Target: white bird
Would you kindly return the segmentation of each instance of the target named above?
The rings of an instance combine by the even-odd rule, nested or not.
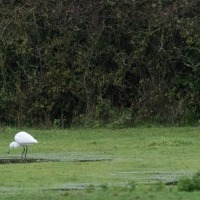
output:
[[[28,150],[28,145],[31,145],[39,142],[29,134],[23,131],[22,132],[18,132],[15,136],[15,138],[14,136],[15,141],[11,142],[9,146],[9,149],[8,154],[9,154],[11,149],[14,148],[16,148],[20,146],[23,146],[23,151],[21,156],[22,158],[24,154],[25,156],[25,158]]]

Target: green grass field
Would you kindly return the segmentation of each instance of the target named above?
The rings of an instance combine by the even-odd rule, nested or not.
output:
[[[12,150],[10,155],[7,155],[8,147],[9,143],[13,141],[14,136],[19,130],[12,128],[6,128],[0,135],[0,199],[61,199],[118,199],[151,199],[155,200],[180,199],[184,200],[189,199],[199,199],[200,192],[179,192],[176,184],[179,179],[183,177],[190,177],[200,170],[200,127],[173,127],[169,128],[155,127],[151,128],[114,129],[82,129],[60,130],[44,130],[24,129],[37,139],[39,143],[30,147],[27,156],[27,161],[25,160],[21,163],[9,163],[9,159],[21,160],[22,147]],[[8,162],[3,164],[3,160]]]

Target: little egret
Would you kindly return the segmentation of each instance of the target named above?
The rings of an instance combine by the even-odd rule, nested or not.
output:
[[[18,132],[15,136],[14,139],[16,140],[14,141],[11,143],[10,142],[9,149],[8,154],[9,154],[11,149],[14,148],[16,148],[20,146],[23,146],[23,151],[21,156],[22,158],[24,154],[25,156],[25,158],[28,150],[28,145],[31,145],[39,142],[35,139],[29,134],[23,131],[22,132]]]

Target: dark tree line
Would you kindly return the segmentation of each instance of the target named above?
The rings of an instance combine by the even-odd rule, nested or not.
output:
[[[152,122],[168,124],[184,124],[198,120],[200,112],[200,1],[192,0],[69,0],[25,0],[0,0],[0,123],[22,126],[47,126],[58,125],[62,127],[69,127],[73,125],[104,125],[108,124],[129,126],[144,122]]]

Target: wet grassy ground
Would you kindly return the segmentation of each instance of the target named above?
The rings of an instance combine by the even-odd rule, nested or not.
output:
[[[179,192],[176,185],[178,180],[182,177],[190,177],[195,173],[199,171],[200,161],[199,157],[200,145],[200,127],[192,127],[172,128],[139,128],[114,130],[108,129],[84,129],[62,130],[25,130],[34,136],[40,142],[30,147],[26,159],[21,159],[22,147],[12,150],[10,155],[6,154],[9,144],[18,130],[7,128],[0,134],[0,196],[4,199],[41,199],[60,199],[64,198],[73,199],[152,199],[188,199],[189,192]],[[192,199],[198,199],[200,192],[192,192]]]

